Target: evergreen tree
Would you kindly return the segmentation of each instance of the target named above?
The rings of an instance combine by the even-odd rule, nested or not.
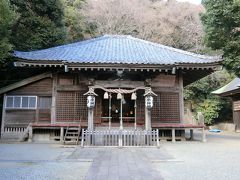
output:
[[[14,21],[15,15],[16,15],[10,6],[9,0],[1,0],[0,3],[0,68],[5,62],[9,55],[9,53],[12,49],[12,46],[9,40],[11,33],[11,29],[10,31],[11,26]]]
[[[89,37],[90,36],[94,36],[94,31],[96,28],[94,24],[86,21],[82,12],[83,8],[88,4],[84,1],[86,0],[63,0],[64,10],[64,20],[66,27],[67,35],[66,39],[68,42],[79,41],[77,40],[82,40]]]
[[[227,69],[239,76],[240,76],[240,0],[203,0],[203,4],[206,9],[206,13],[202,15],[202,19],[205,29],[206,34],[205,39],[207,45],[215,50],[221,49],[223,51],[224,63]]]
[[[16,7],[16,11],[20,14],[20,16],[12,28],[13,34],[12,38],[12,42],[15,46],[15,50],[32,50],[51,47],[64,43],[66,34],[65,33],[65,29],[63,21],[63,16],[64,16],[62,3],[58,0],[10,0],[12,4]]]

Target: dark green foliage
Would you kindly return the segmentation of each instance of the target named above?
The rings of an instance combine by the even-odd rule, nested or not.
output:
[[[9,40],[11,33],[11,26],[14,21],[14,19],[16,16],[16,15],[10,6],[9,0],[1,0],[0,3],[0,67],[5,63],[7,58],[9,57],[9,53],[12,49],[12,46]]]
[[[92,23],[88,22],[85,21],[85,19],[82,14],[82,9],[86,3],[84,0],[63,0],[64,10],[64,21],[66,26],[67,36],[66,40],[67,42],[71,42],[75,41],[82,40],[89,36],[93,36],[94,35],[94,31],[96,28]]]
[[[13,34],[12,38],[12,42],[14,45],[16,50],[32,50],[51,47],[64,43],[66,35],[63,20],[63,16],[64,16],[62,3],[58,0],[10,0],[12,4],[16,7],[16,11],[20,14],[20,16],[12,28]]]
[[[193,110],[197,113],[199,111],[203,113],[205,118],[205,123],[208,124],[212,124],[218,117],[218,121],[225,120],[229,118],[229,113],[231,113],[229,102],[229,100],[224,100],[221,98],[215,95],[211,94],[211,92],[221,87],[233,79],[233,76],[229,74],[225,71],[220,71],[206,77],[190,85],[185,88],[184,96],[186,101],[191,101],[192,106]]]
[[[240,74],[240,0],[203,0],[203,3],[206,9],[206,13],[202,15],[202,19],[205,29],[206,34],[205,39],[206,44],[213,49],[217,50],[219,49],[223,50],[224,64],[227,69],[239,76]]]

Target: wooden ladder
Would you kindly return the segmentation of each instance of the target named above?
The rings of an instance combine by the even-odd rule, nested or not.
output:
[[[66,132],[64,138],[64,142],[62,143],[67,144],[73,144],[78,145],[79,139],[81,128],[81,126],[71,126],[73,127],[68,126],[66,130]]]

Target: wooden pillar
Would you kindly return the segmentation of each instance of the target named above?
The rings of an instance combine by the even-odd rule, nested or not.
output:
[[[123,121],[122,110],[123,106],[122,108],[123,100],[122,98],[124,97],[122,97],[120,101],[120,130],[124,129],[123,128]]]
[[[149,129],[148,128],[148,110],[146,106],[145,107],[145,130]]]
[[[194,134],[193,129],[190,129],[190,140],[194,140]]]
[[[29,133],[28,142],[32,142],[33,136],[33,131],[31,123],[29,125]]]
[[[145,107],[145,130],[151,130],[151,110],[149,108]]]
[[[111,115],[111,99],[112,97],[110,92],[109,97],[109,131],[111,128],[111,120],[112,122]]]
[[[52,94],[52,98],[51,113],[51,124],[55,124],[56,122],[56,106],[57,90],[57,76],[55,73],[53,76],[53,81]]]
[[[64,128],[62,126],[60,129],[60,142],[63,143],[64,141]]]
[[[93,116],[93,108],[88,108],[88,130],[93,131],[94,129]]]
[[[35,113],[36,117],[35,122],[36,124],[39,120],[39,99],[40,99],[38,95],[37,97],[37,106],[35,111],[36,115]]]
[[[4,130],[5,121],[6,113],[6,102],[7,98],[6,100],[6,94],[4,94],[3,103],[2,115],[1,130],[1,138],[3,136]]]
[[[184,123],[184,103],[183,88],[183,78],[181,70],[179,73],[179,102],[180,118],[180,123]]]
[[[135,113],[134,120],[134,128],[136,131],[137,127],[137,104],[135,99],[134,104],[134,115]]]
[[[175,143],[176,142],[175,135],[175,128],[172,128],[172,142]]]

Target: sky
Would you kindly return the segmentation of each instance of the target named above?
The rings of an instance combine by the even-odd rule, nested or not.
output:
[[[176,0],[182,2],[187,1],[194,4],[201,4],[201,1],[203,0]]]

